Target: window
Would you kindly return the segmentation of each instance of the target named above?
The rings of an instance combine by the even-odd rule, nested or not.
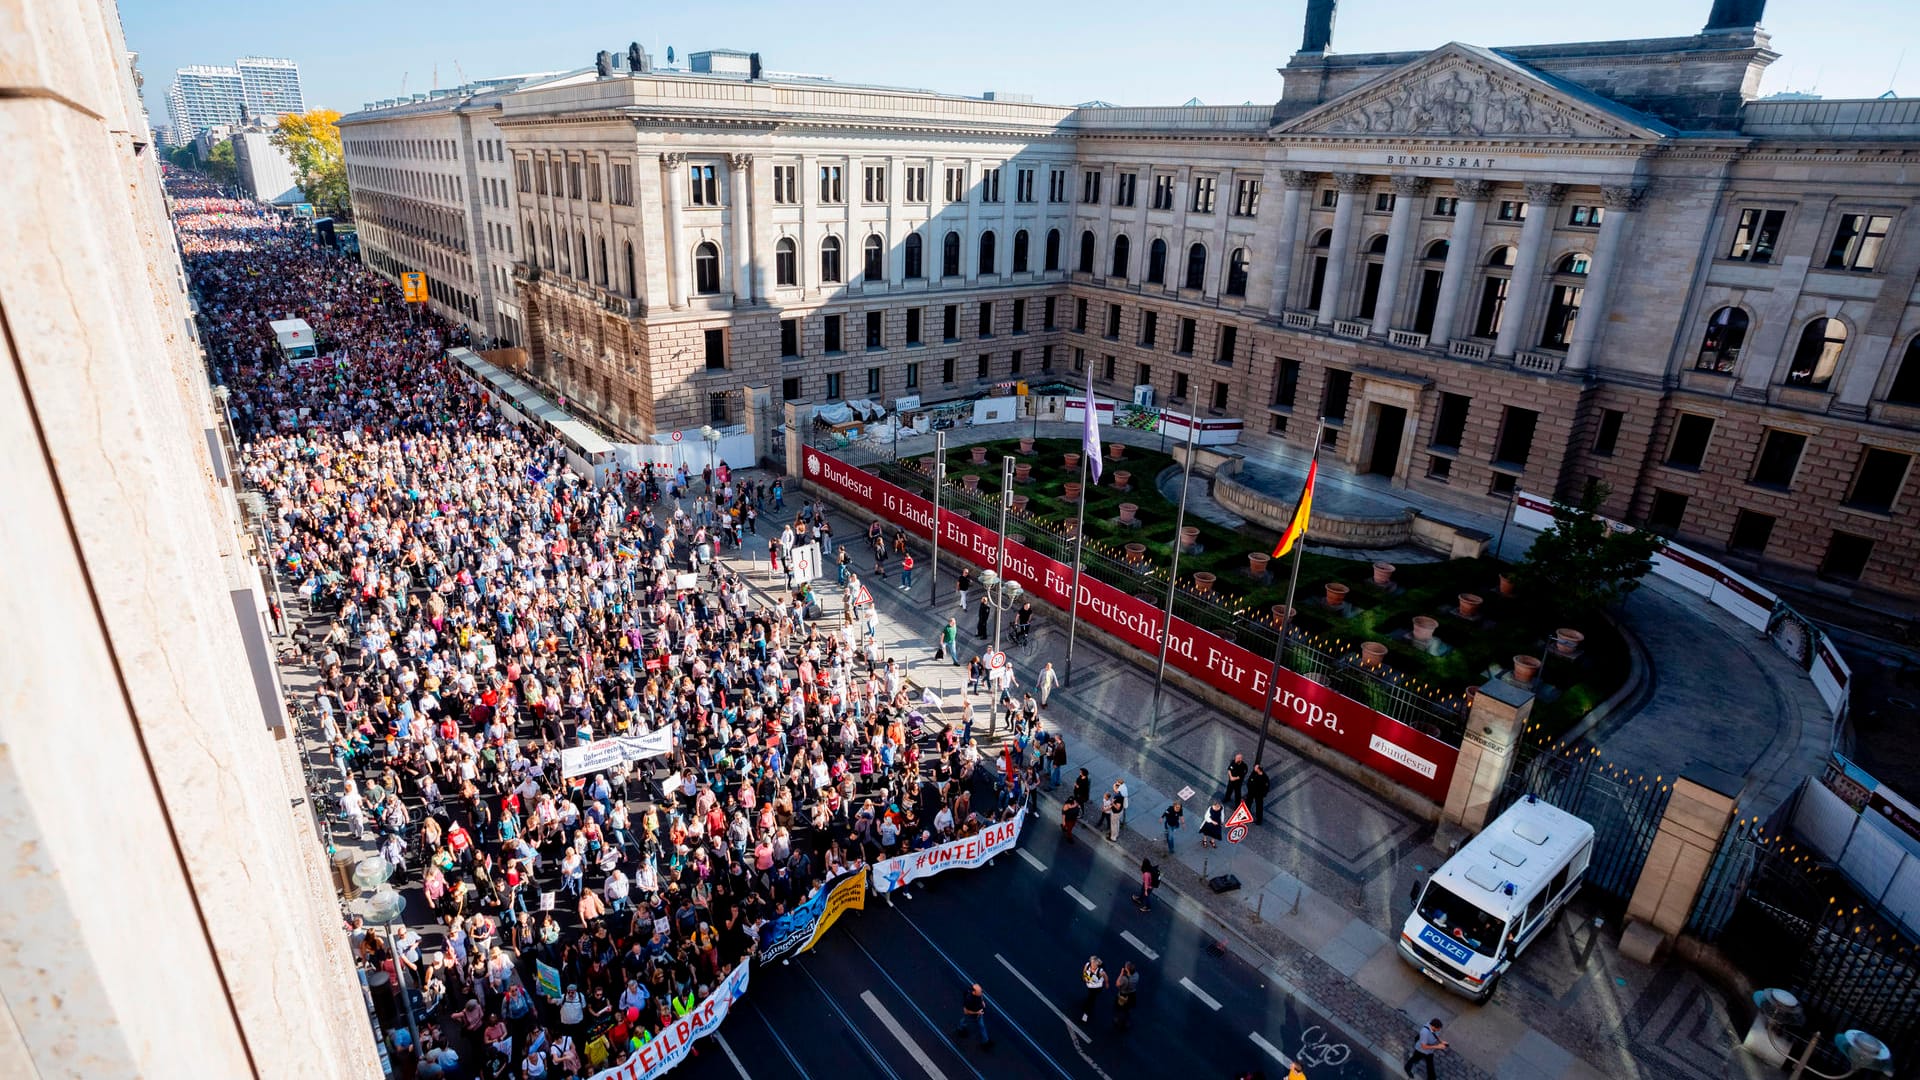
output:
[[[905,389],[910,390],[917,390],[920,385],[920,365],[917,361],[906,365],[905,370]]]
[[[1297,359],[1279,358],[1275,373],[1272,406],[1291,409],[1296,402],[1301,365]]]
[[[966,192],[965,169],[949,167],[944,170],[945,190],[945,201],[950,203],[964,201]]]
[[[1328,369],[1322,396],[1321,419],[1333,424],[1343,424],[1348,405],[1352,377],[1351,372],[1340,369]]]
[[[825,397],[829,400],[838,400],[841,396],[841,373],[827,373],[825,377]]]
[[[829,314],[824,317],[824,339],[823,343],[824,351],[831,353],[841,352],[843,348],[843,324],[844,316],[837,314]]]
[[[803,396],[802,381],[799,377],[784,378],[782,384],[782,394],[783,400],[798,400]]]
[[[916,281],[924,276],[923,243],[919,234],[915,232],[908,235],[904,243],[903,261],[904,265],[904,278]]]
[[[1116,173],[1112,202],[1115,207],[1133,207],[1136,202],[1136,197],[1138,174],[1130,172]]]
[[[1139,343],[1142,347],[1151,348],[1155,346],[1157,335],[1157,313],[1150,310],[1142,310],[1140,318],[1140,334]]]
[[[1114,239],[1111,258],[1110,277],[1125,278],[1128,272],[1130,259],[1130,240],[1124,233]]]
[[[794,240],[789,237],[782,237],[776,243],[775,253],[776,271],[776,287],[797,287],[797,248]]]
[[[719,257],[717,246],[711,242],[703,242],[694,249],[695,291],[704,295],[717,294],[720,290],[720,280]]]
[[[837,283],[841,281],[841,246],[838,237],[829,236],[823,241],[820,249],[821,279],[822,283]]]
[[[885,280],[884,259],[884,242],[878,234],[871,234],[864,242],[863,277],[865,281],[877,282]]]
[[[1081,202],[1087,204],[1096,204],[1100,203],[1102,173],[1091,169],[1083,172],[1083,192]]]
[[[630,165],[616,164],[612,166],[612,185],[613,203],[629,206],[633,205],[632,170]]]
[[[1525,467],[1530,456],[1531,448],[1540,413],[1534,410],[1509,406],[1505,410],[1494,458],[1494,463],[1521,469]]]
[[[1151,198],[1150,207],[1154,210],[1172,210],[1174,202],[1175,177],[1171,174],[1155,174],[1152,178]]]
[[[1194,290],[1204,289],[1207,262],[1207,252],[1204,244],[1196,243],[1189,247],[1183,288]]]
[[[1396,193],[1388,192],[1375,193],[1374,200],[1374,211],[1379,212],[1392,212],[1397,202]]]
[[[1472,399],[1464,394],[1442,393],[1431,444],[1434,448],[1458,451],[1461,444]]]
[[[715,165],[690,165],[689,170],[691,185],[691,201],[694,206],[719,206]]]
[[[1109,354],[1103,357],[1103,366],[1101,378],[1105,381],[1113,381],[1116,376],[1116,359],[1113,355]]]
[[[977,312],[977,324],[978,338],[990,338],[994,336],[993,313],[993,304],[989,301],[984,301],[979,304]]]
[[[1094,272],[1096,238],[1092,230],[1086,230],[1081,234],[1077,272],[1090,274]]]
[[[1026,273],[1029,269],[1030,236],[1028,230],[1020,229],[1014,235],[1012,253],[1011,273]]]
[[[990,378],[990,354],[979,354],[977,358],[977,365],[976,380],[984,380]]]
[[[1189,376],[1183,372],[1176,372],[1174,390],[1172,397],[1176,401],[1185,402],[1189,389]],[[1140,369],[1140,383],[1150,382],[1149,367],[1143,364]]]
[[[1016,176],[1016,203],[1034,203],[1034,188],[1035,170],[1030,168],[1017,169]]]
[[[579,161],[569,161],[567,165],[568,197],[575,200],[581,199],[583,192],[583,163]],[[711,166],[707,167],[711,173]]]
[[[844,202],[842,179],[843,170],[841,166],[819,166],[819,192],[818,201],[823,204],[840,204]]]
[[[1828,549],[1819,570],[1821,577],[1843,580],[1859,580],[1872,554],[1873,541],[1868,538],[1836,530],[1832,535]]]
[[[1483,288],[1475,325],[1475,335],[1482,337],[1497,337],[1502,322],[1509,286],[1509,277],[1502,275],[1490,275],[1484,279]],[[1489,267],[1511,267],[1517,250],[1509,246],[1496,249],[1488,260]]]
[[[982,181],[979,189],[982,203],[1002,203],[1001,185],[1000,187],[1001,170],[998,166],[982,170]]]
[[[917,346],[922,344],[922,310],[917,308],[911,308],[906,311],[906,319],[905,338],[907,346]]]
[[[1216,199],[1216,178],[1212,176],[1194,176],[1192,183],[1191,211],[1197,213],[1209,214],[1214,212]]]
[[[1710,317],[1696,361],[1696,370],[1730,374],[1736,366],[1749,324],[1749,317],[1743,309],[1729,306],[1720,308]]]
[[[866,347],[870,350],[876,350],[884,348],[883,328],[883,312],[871,311],[866,313],[865,319],[866,327]]]
[[[1225,295],[1236,297],[1245,297],[1248,280],[1249,258],[1246,248],[1236,248],[1230,255]]]
[[[1067,173],[1063,170],[1055,169],[1050,171],[1049,191],[1048,202],[1053,203],[1061,203],[1066,201],[1066,193]]]
[[[1182,318],[1179,324],[1175,349],[1176,354],[1189,355],[1193,354],[1197,329],[1197,321],[1192,318]]]
[[[1043,330],[1056,330],[1056,303],[1057,297],[1044,297],[1043,304]]]
[[[1868,446],[1863,454],[1845,505],[1852,508],[1882,514],[1891,513],[1907,477],[1912,458],[1909,454]]]
[[[781,358],[786,359],[799,357],[799,351],[800,324],[798,319],[784,319],[780,321],[781,339]],[[797,396],[797,392],[788,396]]]
[[[1017,375],[1021,373],[1023,358],[1023,350],[1015,349],[1010,353],[1009,374]]]
[[[1829,383],[1847,338],[1846,326],[1836,318],[1816,318],[1804,328],[1787,376],[1787,385],[1823,390]]]
[[[1083,334],[1086,330],[1088,319],[1088,300],[1078,297],[1075,301],[1075,308],[1074,331]]]
[[[797,165],[774,165],[771,172],[773,184],[773,201],[777,204],[797,204]]]
[[[958,277],[961,272],[961,242],[958,232],[950,231],[943,238],[942,277]]]
[[[882,368],[875,367],[867,369],[866,392],[870,395],[876,396],[880,394],[882,389]]]
[[[1054,366],[1054,345],[1043,345],[1041,373],[1052,373]]]
[[[1458,198],[1450,196],[1434,197],[1432,206],[1431,215],[1437,217],[1456,217],[1458,208]]]
[[[1319,204],[1322,209],[1333,209],[1337,207],[1338,201],[1338,190],[1330,188],[1321,190]]]
[[[1017,298],[1012,301],[1011,332],[1016,335],[1025,334],[1026,328],[1027,298]]]
[[[1747,208],[1742,210],[1726,258],[1763,264],[1771,262],[1783,226],[1785,210]]]
[[[1150,242],[1146,281],[1150,284],[1165,284],[1167,253],[1167,245],[1164,239],[1156,238]]]
[[[1061,263],[1061,234],[1059,229],[1050,229],[1046,237],[1044,255],[1044,271],[1056,271],[1060,269]]]
[[[1742,508],[1737,513],[1735,522],[1727,544],[1730,551],[1757,556],[1764,554],[1776,521],[1773,516]]]
[[[958,340],[957,329],[958,305],[950,304],[943,307],[943,340],[949,342]]]
[[[990,230],[982,233],[978,245],[978,273],[984,275],[996,274],[996,238],[994,232]]]
[[[1714,426],[1714,420],[1708,417],[1692,414],[1683,413],[1678,416],[1669,444],[1664,463],[1671,467],[1698,471],[1703,463]]]
[[[1767,430],[1764,434],[1760,450],[1756,458],[1750,481],[1757,485],[1786,490],[1791,487],[1807,442],[1806,435],[1778,430]]]
[[[1891,217],[1881,215],[1845,214],[1841,219],[1825,263],[1826,269],[1840,269],[1859,272],[1869,272],[1875,269],[1879,254],[1891,225]]]
[[[886,167],[882,166],[870,166],[863,167],[863,201],[867,203],[884,203],[887,198]]]
[[[517,190],[522,193],[532,193],[532,170],[527,158],[515,157],[515,170]],[[625,166],[615,166],[616,182],[620,175]]]
[[[1497,217],[1499,221],[1518,223],[1526,221],[1527,205],[1524,201],[1503,200],[1500,204]]]
[[[1450,475],[1454,463],[1452,458],[1430,454],[1426,474],[1427,478],[1443,484],[1450,483]]]
[[[1107,309],[1106,329],[1105,337],[1110,340],[1117,340],[1120,334],[1122,315],[1122,307],[1118,304],[1108,304]]]
[[[1260,193],[1260,181],[1256,179],[1242,179],[1237,182],[1233,215],[1243,217],[1253,217],[1257,215]]]
[[[602,174],[600,162],[589,162],[588,169],[588,200],[595,202],[602,202]]]
[[[1584,290],[1580,286],[1562,283],[1553,285],[1546,320],[1542,328],[1541,347],[1558,350],[1568,348],[1572,340]]]
[[[909,203],[927,203],[927,168],[923,166],[905,168],[905,185],[904,200]]]
[[[726,329],[716,328],[705,330],[703,336],[705,366],[707,370],[724,370],[726,366]]]
[[[1595,457],[1612,457],[1616,451],[1618,438],[1624,418],[1624,410],[1603,409],[1601,414],[1591,452]]]
[[[1573,227],[1596,228],[1600,226],[1604,217],[1604,207],[1599,206],[1575,204],[1571,207],[1568,224]]]
[[[947,384],[951,384],[955,381],[956,373],[956,362],[954,357],[946,357],[943,363],[943,383]]]
[[[1226,326],[1221,328],[1218,339],[1216,350],[1215,363],[1230,366],[1234,363],[1234,355],[1237,343],[1237,328],[1232,326]]]
[[[1893,403],[1915,405],[1920,405],[1920,337],[1916,337],[1907,347],[1887,393],[1887,400]]]

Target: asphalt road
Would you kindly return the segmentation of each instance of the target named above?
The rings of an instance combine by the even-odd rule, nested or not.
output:
[[[977,871],[957,870],[912,886],[912,900],[869,897],[867,911],[844,914],[811,953],[755,972],[748,994],[698,1056],[675,1069],[679,1076],[714,1080],[867,1077],[901,1080],[1032,1077],[1054,1080],[1123,1080],[1134,1077],[1231,1078],[1259,1068],[1272,1080],[1286,1077],[1285,1056],[1298,1057],[1311,1080],[1390,1076],[1377,1061],[1362,1057],[1326,1019],[1307,1012],[1232,953],[1213,954],[1205,930],[1161,903],[1143,914],[1130,902],[1138,879],[1106,851],[1104,839],[1083,828],[1073,845],[1062,844],[1052,802],[1044,802],[1039,819],[1030,819],[1019,851]],[[1097,953],[1112,976],[1129,959],[1143,976],[1130,1031],[1115,1031],[1112,990],[1107,989],[1088,1023],[1079,1022],[1081,964]],[[989,1051],[955,1035],[963,992],[970,981],[980,981],[988,998]]]

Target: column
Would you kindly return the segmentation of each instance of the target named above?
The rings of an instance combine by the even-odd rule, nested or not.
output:
[[[1144,273],[1151,246],[1149,216],[1152,200],[1153,169],[1150,165],[1138,173],[1139,181],[1137,186],[1147,188],[1148,194],[1141,196],[1136,189],[1134,218],[1131,229],[1132,256],[1126,277],[1128,287],[1137,287],[1144,282]]]
[[[1307,192],[1314,186],[1318,174],[1288,169],[1280,174],[1284,189],[1279,217],[1274,230],[1274,241],[1269,253],[1271,269],[1269,315],[1278,320],[1288,304],[1292,272],[1297,256],[1297,244],[1301,218],[1301,207]]]
[[[1568,371],[1584,371],[1591,365],[1591,356],[1607,317],[1611,277],[1623,235],[1630,223],[1630,216],[1644,197],[1645,189],[1627,186],[1602,186],[1605,215],[1590,263],[1574,334],[1564,366]]]
[[[979,276],[978,245],[978,228],[975,209],[979,202],[979,194],[971,180],[984,167],[975,159],[969,159],[964,167],[966,171],[961,190],[964,210],[964,226],[961,232],[961,271],[967,287],[977,285]]]
[[[1392,325],[1400,284],[1404,276],[1407,253],[1415,226],[1415,213],[1429,186],[1427,178],[1398,174],[1390,179],[1396,199],[1390,221],[1388,244],[1382,269],[1382,276],[1376,300],[1372,332],[1374,336],[1385,336]]]
[[[1486,200],[1492,189],[1491,182],[1484,180],[1456,180],[1452,184],[1457,201],[1455,217],[1429,342],[1432,346],[1445,348],[1449,343],[1462,291],[1466,289],[1478,257],[1480,226]]]
[[[732,154],[728,158],[731,186],[733,247],[734,251],[734,298],[736,307],[754,304],[759,293],[754,277],[752,212],[749,177],[753,158],[751,154]]]
[[[663,154],[661,160],[665,171],[667,243],[666,264],[668,278],[670,307],[676,309],[685,308],[690,290],[690,283],[687,279],[689,255],[683,248],[683,205],[685,194],[684,153]]]
[[[996,229],[996,264],[1002,282],[1012,281],[1013,265],[1013,240],[1016,230],[1015,213],[1018,201],[1018,189],[1020,164],[1012,157],[1001,163],[1002,187],[1001,219]],[[1031,242],[1030,238],[1029,262],[1031,266]]]
[[[1628,926],[1620,945],[1622,955],[1641,963],[1652,964],[1664,947],[1682,932],[1733,815],[1742,780],[1711,767],[1694,765],[1676,780],[1627,909]]]
[[[1526,185],[1527,203],[1527,219],[1522,229],[1516,266],[1512,273],[1505,309],[1493,352],[1495,358],[1511,360],[1521,342],[1521,335],[1528,325],[1532,295],[1543,274],[1548,252],[1547,242],[1552,228],[1555,213],[1565,194],[1564,185],[1548,183],[1531,183]]]
[[[1339,192],[1329,249],[1328,260],[1316,322],[1321,326],[1329,326],[1335,321],[1344,283],[1345,269],[1352,256],[1353,241],[1351,235],[1357,216],[1356,203],[1364,197],[1372,178],[1367,174],[1340,173],[1334,175]]]
[[[1114,199],[1117,193],[1118,167],[1108,163],[1100,167],[1102,188],[1098,214],[1098,241],[1093,275],[1096,281],[1104,283],[1112,268],[1112,252],[1115,234],[1113,223]]]
[[[1464,829],[1468,834],[1479,831],[1489,816],[1495,798],[1504,785],[1513,764],[1513,756],[1530,715],[1535,701],[1534,693],[1498,678],[1487,681],[1475,696],[1441,819],[1442,830]]]
[[[1233,206],[1232,199],[1236,196],[1238,178],[1232,169],[1218,171],[1215,178],[1216,182],[1212,232],[1208,242],[1209,269],[1203,294],[1207,300],[1218,300],[1224,293],[1224,286],[1232,246],[1228,236],[1228,227]]]

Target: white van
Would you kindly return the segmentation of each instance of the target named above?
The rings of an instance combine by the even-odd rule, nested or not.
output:
[[[1539,935],[1581,884],[1591,856],[1595,830],[1589,823],[1529,795],[1495,819],[1443,864],[1426,884],[1404,926],[1398,945],[1401,955],[1435,981],[1481,1002],[1490,997],[1501,974]]]
[[[275,336],[278,348],[285,362],[290,366],[301,366],[313,360],[317,354],[317,343],[313,331],[307,322],[301,319],[270,321],[269,325]]]

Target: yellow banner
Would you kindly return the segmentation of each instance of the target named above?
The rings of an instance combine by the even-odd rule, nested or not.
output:
[[[804,952],[813,947],[845,909],[864,910],[866,891],[866,874],[856,873],[845,877],[828,892],[825,904],[811,940],[799,951]]]
[[[404,272],[400,275],[402,284],[404,301],[408,303],[425,303],[429,301],[429,296],[426,275],[422,272]]]

